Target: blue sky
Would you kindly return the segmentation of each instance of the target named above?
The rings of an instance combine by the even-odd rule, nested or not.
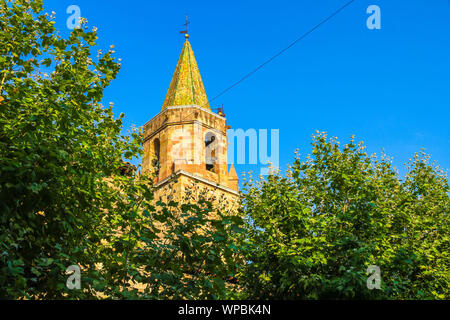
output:
[[[283,170],[292,161],[295,149],[299,148],[302,156],[310,152],[311,135],[317,130],[327,132],[345,144],[353,133],[358,141],[363,140],[371,153],[379,153],[383,147],[387,154],[394,157],[394,164],[402,170],[404,163],[423,147],[444,168],[450,168],[450,25],[450,0],[370,0],[357,0],[336,17],[248,79],[210,104],[214,107],[224,106],[229,124],[234,128],[280,129],[280,164]],[[56,11],[57,27],[66,35],[67,6],[74,4],[80,7],[82,16],[99,29],[99,49],[106,49],[113,43],[118,57],[123,59],[122,68],[117,80],[105,91],[105,103],[114,102],[116,114],[126,113],[125,128],[133,124],[141,126],[159,112],[169,85],[184,39],[178,32],[182,29],[186,13],[191,17],[190,38],[209,99],[213,97],[304,33],[344,4],[348,0],[234,1],[198,1],[46,0],[46,11]],[[381,8],[381,30],[370,30],[366,27],[367,7],[374,4]],[[237,172],[252,170],[259,173],[259,166],[238,165]]]

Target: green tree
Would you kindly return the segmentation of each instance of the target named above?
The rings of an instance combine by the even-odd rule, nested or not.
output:
[[[237,287],[233,282],[237,273],[242,265],[242,258],[239,254],[237,239],[239,234],[243,231],[243,220],[235,214],[230,214],[227,210],[227,200],[223,198],[218,199],[214,196],[208,196],[206,191],[193,184],[187,194],[177,202],[170,199],[175,197],[170,192],[164,201],[157,201],[154,207],[148,206],[134,223],[127,233],[128,240],[122,243],[129,247],[128,256],[128,296],[134,298],[157,299],[222,299],[233,298]],[[109,266],[116,266],[117,260],[113,254],[113,262]],[[114,270],[106,270],[105,274],[114,274]],[[219,200],[220,205],[212,205]],[[112,290],[116,290],[120,287],[116,286]],[[112,242],[121,245],[118,241]]]
[[[247,217],[247,232],[241,243],[247,263],[240,277],[246,296],[251,298],[302,299],[449,299],[449,217],[450,207],[448,179],[439,167],[429,163],[429,157],[417,154],[410,164],[406,177],[402,182],[388,157],[368,156],[362,143],[356,145],[353,139],[341,149],[337,139],[327,139],[326,134],[317,134],[312,143],[312,154],[302,161],[298,155],[285,176],[277,173],[259,181],[248,179],[244,188],[243,210]],[[381,290],[367,288],[367,269],[371,264],[381,268]]]
[[[112,47],[104,55],[99,51],[96,58],[91,55],[97,40],[96,29],[88,30],[86,20],[65,39],[60,36],[54,26],[54,18],[43,12],[43,0],[0,0],[0,299],[107,298],[167,298],[176,297],[205,298],[226,297],[230,292],[224,280],[236,273],[236,247],[231,241],[233,227],[238,229],[239,220],[232,221],[223,213],[217,212],[215,219],[209,214],[213,210],[209,201],[201,198],[193,205],[172,202],[155,204],[151,177],[136,174],[134,169],[122,171],[124,160],[140,157],[142,150],[141,130],[133,129],[126,135],[121,134],[123,114],[117,119],[113,114],[112,105],[105,107],[101,104],[104,90],[116,76],[120,68]],[[74,264],[80,265],[82,273],[82,290],[68,290],[66,268]],[[198,273],[187,280],[184,272],[189,267]],[[197,231],[211,225],[215,227],[202,234]],[[146,285],[141,291],[136,289],[137,283]],[[164,224],[165,230],[157,229]]]
[[[41,297],[52,298],[61,297],[65,289],[64,271],[69,265],[76,264],[88,266],[92,264],[92,249],[99,235],[92,227],[98,225],[102,217],[102,211],[108,208],[109,203],[105,200],[111,188],[105,178],[117,173],[124,156],[128,158],[138,154],[139,146],[138,132],[134,131],[130,136],[121,136],[123,114],[115,120],[111,106],[106,108],[101,105],[104,90],[117,75],[120,66],[112,56],[113,49],[93,60],[89,54],[97,38],[96,30],[88,31],[85,22],[66,39],[61,38],[55,30],[53,18],[42,12],[42,1],[2,1],[0,3],[0,93],[2,100],[0,107],[0,269],[0,297],[6,298],[25,297]]]

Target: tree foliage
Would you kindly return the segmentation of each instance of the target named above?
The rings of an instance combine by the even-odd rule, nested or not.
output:
[[[99,51],[96,58],[91,55],[97,40],[97,29],[88,30],[86,20],[82,21],[81,28],[74,29],[67,39],[61,38],[54,26],[54,17],[43,12],[41,0],[0,1],[0,257],[0,298],[132,298],[138,296],[152,298],[184,297],[223,298],[227,293],[224,280],[235,273],[233,247],[228,247],[232,233],[227,231],[234,223],[219,212],[214,219],[208,215],[212,204],[200,197],[195,205],[172,202],[155,204],[151,177],[135,174],[123,175],[119,169],[123,166],[123,160],[140,156],[142,152],[142,134],[134,128],[128,135],[121,134],[123,115],[114,119],[112,106],[102,106],[103,91],[116,76],[120,68],[112,47],[104,55]],[[69,290],[66,286],[66,267],[79,264],[82,272],[82,290]],[[188,265],[204,271],[187,279],[184,271]],[[197,232],[211,223],[215,227],[202,234]],[[161,224],[165,228],[162,233],[157,229]],[[141,291],[137,291],[137,283],[141,284]]]
[[[298,155],[285,176],[275,174],[258,182],[251,179],[245,183],[243,210],[248,217],[246,237],[243,241],[245,256],[248,261],[241,278],[244,290],[250,298],[305,299],[449,299],[449,215],[450,210],[449,187],[446,174],[438,167],[430,163],[428,155],[416,155],[409,165],[405,180],[401,180],[388,157],[368,156],[362,143],[356,145],[353,139],[342,148],[336,139],[327,139],[326,134],[317,134],[312,144],[312,154],[303,161]],[[381,268],[381,290],[367,288],[367,269],[371,264]]]

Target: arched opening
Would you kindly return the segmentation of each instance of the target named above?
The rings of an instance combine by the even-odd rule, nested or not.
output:
[[[153,166],[156,177],[157,176],[159,175],[160,163],[160,141],[157,137],[153,142]]]
[[[212,133],[210,132],[206,134],[205,143],[205,158],[206,170],[213,172],[215,172],[215,167],[217,160],[216,156],[217,142],[216,136]]]

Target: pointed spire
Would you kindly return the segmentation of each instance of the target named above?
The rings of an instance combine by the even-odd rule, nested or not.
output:
[[[236,179],[237,181],[238,177],[238,176],[236,172],[235,168],[233,164],[231,164],[229,172],[230,181],[232,179]]]
[[[173,76],[164,102],[162,108],[163,111],[166,107],[172,106],[193,105],[198,105],[204,108],[210,109],[209,103],[193,51],[188,39],[189,36],[186,32],[185,37],[186,39]]]
[[[238,176],[236,172],[235,168],[233,164],[231,164],[230,169],[228,173],[228,183],[229,187],[230,187],[236,191],[240,190],[239,189],[239,181]]]

